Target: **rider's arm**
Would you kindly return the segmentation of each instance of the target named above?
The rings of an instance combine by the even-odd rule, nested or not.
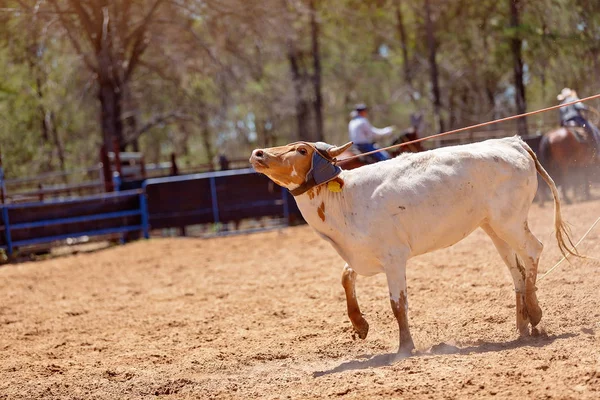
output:
[[[383,136],[391,134],[393,132],[393,128],[392,127],[388,127],[382,128],[383,129],[373,127],[368,121],[365,121],[365,125],[367,126],[370,131],[372,136]]]

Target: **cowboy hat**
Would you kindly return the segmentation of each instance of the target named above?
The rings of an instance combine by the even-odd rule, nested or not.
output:
[[[561,101],[570,96],[573,92],[570,88],[563,88],[561,92],[557,97],[557,100]]]

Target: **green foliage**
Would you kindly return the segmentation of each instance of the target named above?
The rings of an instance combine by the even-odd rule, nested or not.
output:
[[[301,95],[311,105],[316,95],[310,78],[314,75],[309,1],[209,0],[178,0],[160,3],[155,17],[145,27],[144,52],[127,86],[123,101],[123,120],[130,138],[139,135],[138,144],[149,162],[164,161],[172,151],[178,154],[183,167],[209,162],[216,153],[225,152],[232,158],[245,157],[251,147],[282,143],[297,139],[296,94],[288,54],[294,48],[301,68]],[[432,3],[442,99],[442,115],[446,127],[454,128],[514,113],[515,105],[511,93],[514,83],[510,38],[522,39],[527,100],[529,109],[555,104],[555,96],[563,86],[573,87],[583,96],[600,91],[600,2],[581,0],[523,0],[519,27],[510,27],[509,1],[440,0]],[[98,76],[84,60],[94,59],[91,45],[76,49],[52,3],[64,9],[74,2],[59,1],[39,2],[6,0],[0,15],[0,145],[8,177],[29,175],[50,170],[91,166],[97,162],[98,147],[103,141],[98,94]],[[346,140],[348,115],[354,103],[366,102],[371,106],[373,124],[408,127],[410,113],[421,112],[426,116],[425,134],[434,133],[427,42],[423,1],[379,0],[317,0],[325,139],[338,144]],[[156,0],[134,0],[135,18],[126,23],[138,24]],[[556,123],[556,115],[549,114],[529,122],[538,125]],[[83,25],[73,22],[72,32],[84,39]],[[405,27],[406,42],[400,40],[399,14]],[[50,135],[44,133],[44,118],[53,130]],[[128,52],[133,52],[132,44],[122,46]],[[114,43],[127,43],[123,36]],[[409,59],[404,59],[403,44]],[[312,110],[306,118],[314,119]]]

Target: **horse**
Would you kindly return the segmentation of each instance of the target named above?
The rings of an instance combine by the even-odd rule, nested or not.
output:
[[[354,169],[377,161],[368,156],[355,158],[351,160],[345,161],[343,160],[361,154],[356,148],[352,147],[342,153],[338,165],[343,169],[347,170]],[[423,118],[422,114],[411,114],[411,127],[401,132],[397,139],[393,141],[392,146],[398,144],[419,139],[419,128],[423,122]],[[425,150],[420,142],[392,149],[388,152],[393,159],[402,153],[407,152],[421,152]]]
[[[547,132],[540,141],[538,152],[539,160],[560,187],[566,203],[572,203],[567,194],[567,189],[572,186],[574,195],[577,187],[582,186],[585,200],[590,200],[590,189],[591,177],[597,165],[595,147],[591,142],[592,138],[587,137],[585,141],[578,138],[579,132],[583,135],[589,135],[583,128],[567,126]],[[543,205],[546,199],[547,191],[541,190],[539,198],[540,204]]]

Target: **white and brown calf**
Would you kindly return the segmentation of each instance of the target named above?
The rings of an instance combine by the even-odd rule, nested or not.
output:
[[[310,184],[315,152],[325,147],[329,160],[338,156],[347,146],[337,147],[321,144],[301,142],[279,147],[254,150],[250,160],[256,170],[292,191],[303,216],[321,237],[330,243],[346,262],[342,276],[342,282],[346,295],[349,318],[359,336],[365,338],[370,327],[362,315],[355,294],[356,273],[367,276],[385,272],[387,279],[392,309],[399,325],[400,335],[399,352],[410,353],[414,347],[408,324],[407,288],[405,271],[407,260],[415,256],[453,245],[480,227],[488,234],[512,275],[516,294],[516,321],[519,332],[524,335],[539,323],[542,315],[536,295],[536,282],[538,263],[543,246],[531,232],[527,222],[528,212],[536,193],[538,172],[550,187],[554,196],[556,237],[562,253],[571,252],[565,243],[570,241],[561,219],[560,204],[555,184],[539,163],[531,149],[518,136],[404,155],[398,158],[339,173],[334,179],[336,190],[329,190],[330,184]]]

